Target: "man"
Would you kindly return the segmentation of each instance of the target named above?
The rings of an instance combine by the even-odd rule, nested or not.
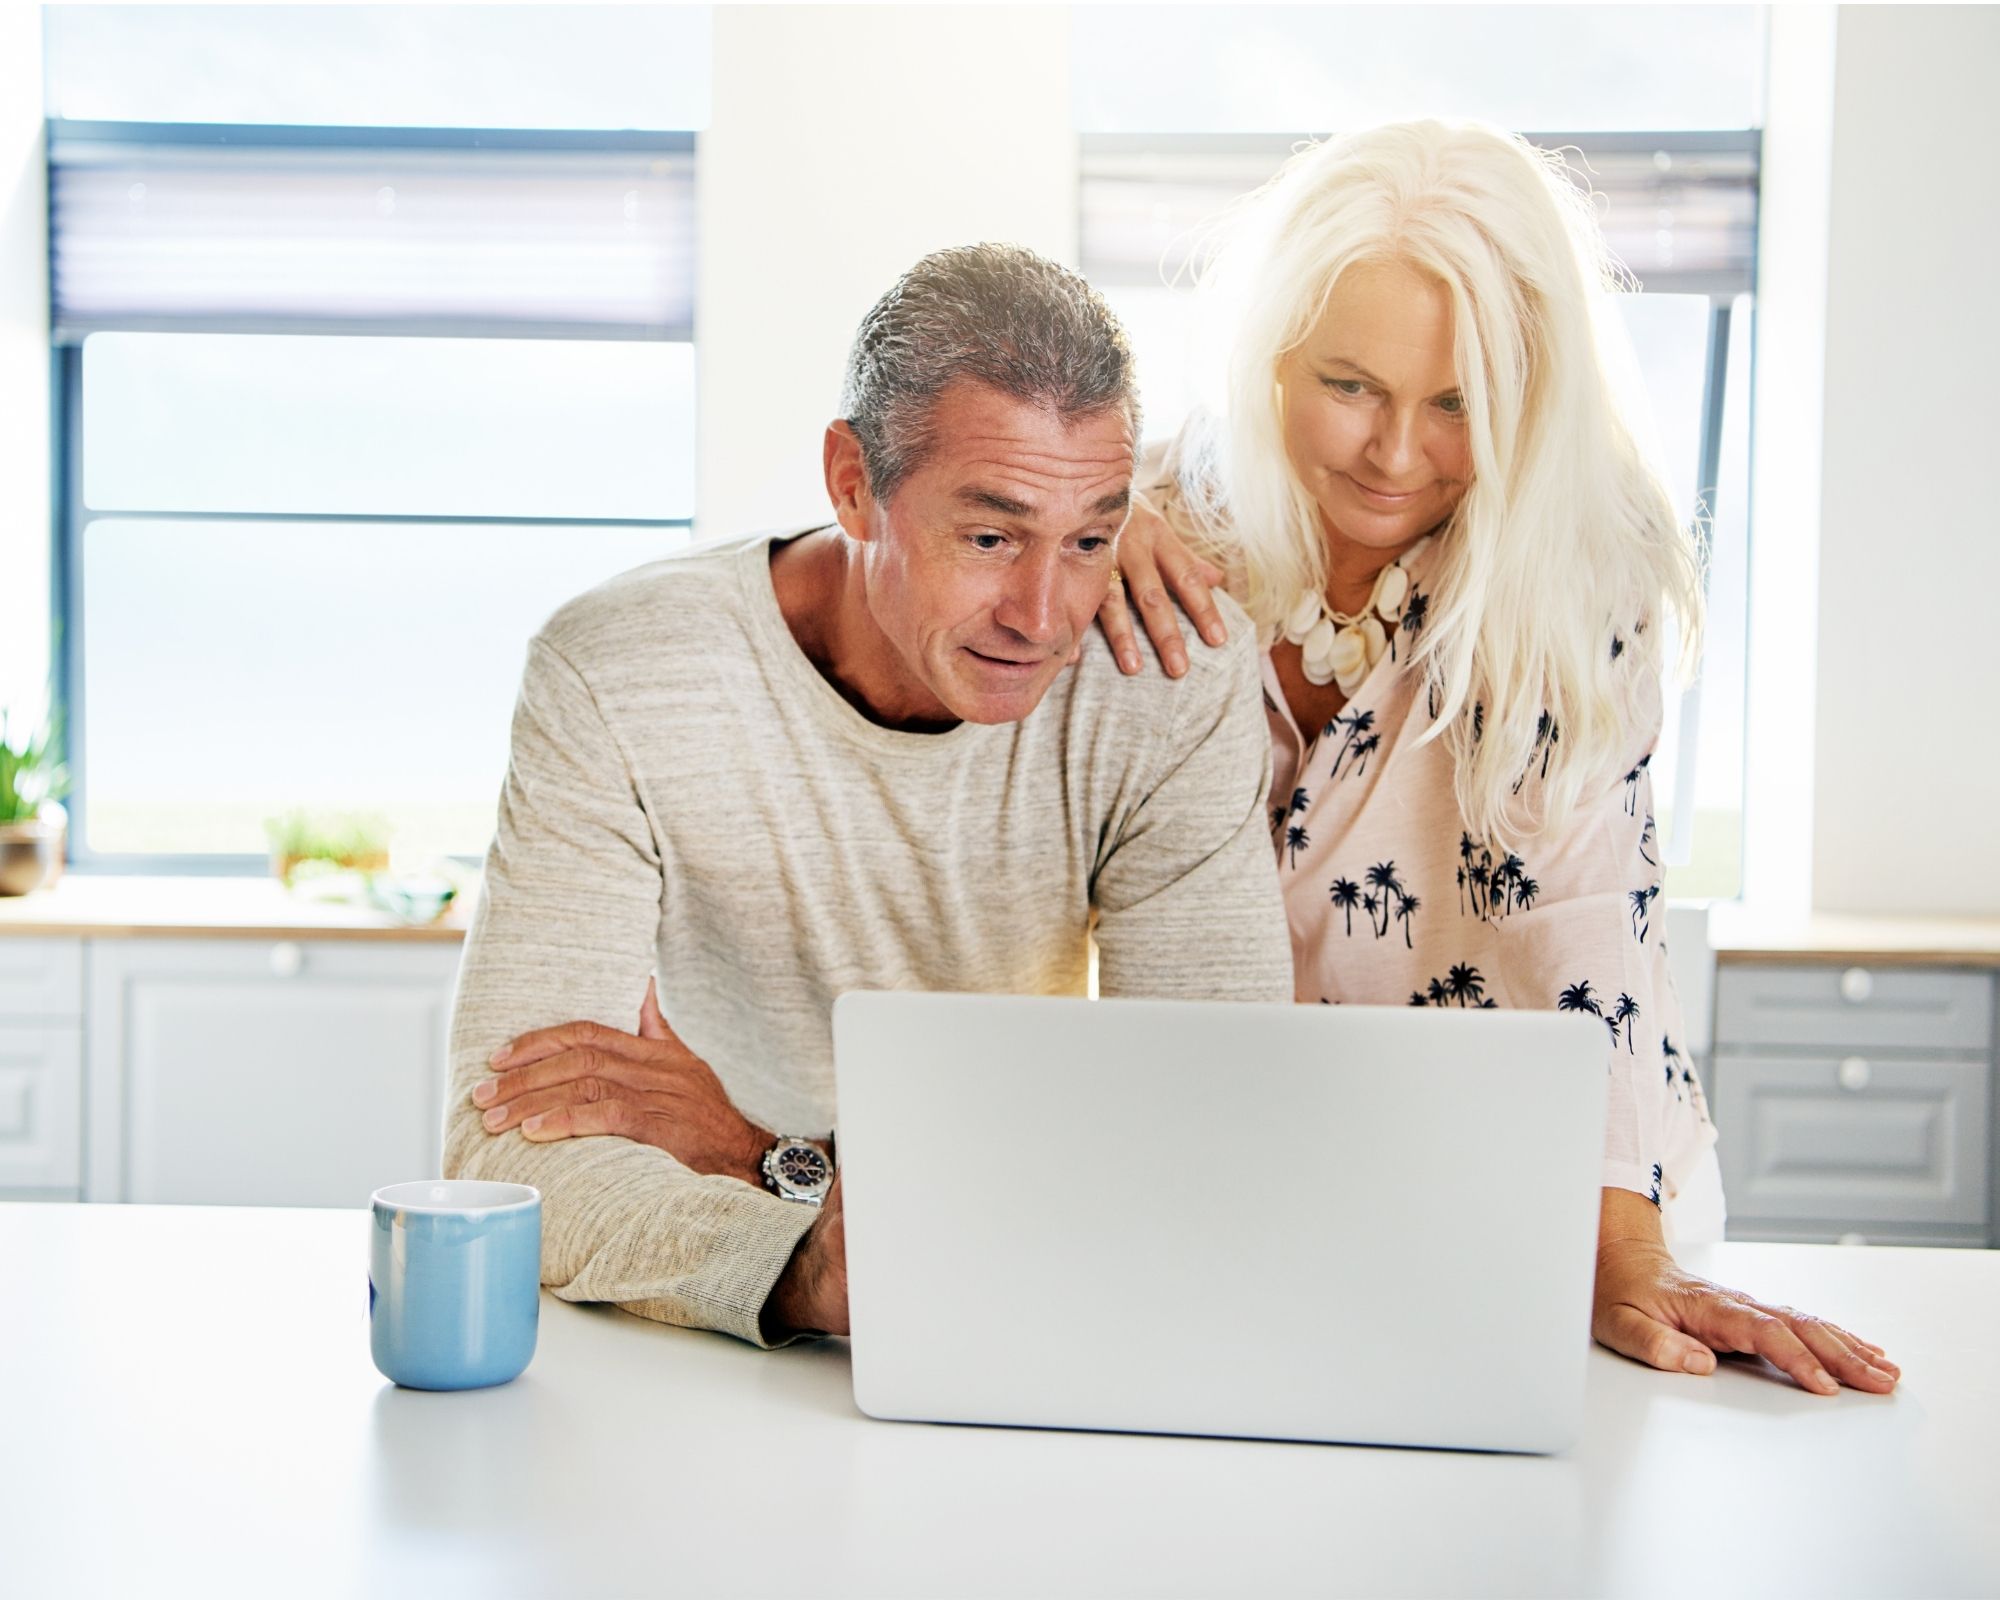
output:
[[[877,303],[860,328],[822,458],[837,523],[787,539],[736,542],[634,570],[561,608],[530,645],[486,885],[460,970],[445,1121],[446,1174],[534,1183],[544,1194],[544,1278],[559,1294],[771,1344],[805,1331],[846,1331],[844,1236],[833,1170],[831,1003],[852,987],[1081,994],[1094,926],[1104,994],[1289,1000],[1292,964],[1262,812],[1269,756],[1252,629],[1231,612],[1228,645],[1197,654],[1183,677],[1122,678],[1091,622],[1110,585],[1134,467],[1137,407],[1130,350],[1104,302],[1074,275],[1019,248],[982,246],[928,256]],[[1007,1205],[1007,1151],[990,1151],[974,1196],[940,1153],[940,1201]]]

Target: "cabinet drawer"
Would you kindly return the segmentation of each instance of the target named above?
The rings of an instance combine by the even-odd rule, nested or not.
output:
[[[1847,967],[1825,965],[1724,967],[1718,974],[1715,1033],[1718,1049],[1738,1048],[1839,1051],[1896,1050],[1921,1051],[1986,1051],[1992,1035],[1993,978],[1985,972],[1891,967]]]
[[[33,939],[0,937],[0,1024],[50,1019],[66,1022],[78,1021],[82,1008],[82,941],[78,939]]]
[[[40,1027],[0,1025],[0,1194],[18,1190],[73,1189],[81,1182],[81,1029],[76,1025]]]
[[[1987,1223],[1988,1064],[1981,1062],[1868,1058],[1862,1055],[1784,1059],[1718,1053],[1712,1069],[1711,1101],[1720,1137],[1717,1145],[1731,1220],[1811,1222],[1865,1234],[1871,1225],[1961,1224],[1982,1227]]]

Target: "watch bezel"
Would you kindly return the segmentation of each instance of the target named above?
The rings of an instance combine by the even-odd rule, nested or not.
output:
[[[811,1140],[796,1136],[780,1136],[765,1153],[761,1166],[766,1187],[773,1193],[788,1201],[816,1206],[822,1204],[834,1181],[834,1165],[824,1150]],[[824,1169],[823,1179],[814,1187],[802,1188],[785,1176],[781,1166],[782,1158],[790,1151],[807,1151]]]

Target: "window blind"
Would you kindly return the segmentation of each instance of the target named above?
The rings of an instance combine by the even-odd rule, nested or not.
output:
[[[75,343],[98,330],[398,332],[690,339],[694,312],[694,156],[692,135],[66,123],[50,122],[51,299],[56,342]]]
[[[1650,292],[1728,296],[1754,288],[1759,133],[1745,132],[1646,134],[1528,134],[1530,141],[1545,149],[1564,148],[1572,169],[1589,183],[1608,245]],[[1144,286],[1170,281],[1234,202],[1267,182],[1305,136],[1246,134],[1181,135],[1101,134],[1082,138],[1082,262],[1085,275],[1101,286]]]

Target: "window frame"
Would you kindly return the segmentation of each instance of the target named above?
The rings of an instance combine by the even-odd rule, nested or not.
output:
[[[355,337],[602,340],[694,344],[694,321],[684,325],[541,323],[488,318],[312,319],[284,316],[97,317],[64,323],[52,305],[50,324],[53,682],[66,716],[65,748],[69,770],[67,869],[82,874],[256,877],[271,870],[266,854],[97,851],[89,841],[88,696],[85,662],[88,599],[82,587],[83,538],[98,515],[125,521],[360,523],[646,529],[686,535],[693,517],[645,519],[334,513],[122,510],[91,514],[83,495],[83,341],[94,332],[294,334]],[[359,149],[502,149],[539,152],[669,153],[694,158],[698,142],[692,131],[544,130],[78,122],[49,117],[45,122],[45,182],[54,193],[57,143],[80,140]],[[55,231],[52,215],[45,240],[50,283],[54,283]],[[453,858],[476,866],[476,856]]]

